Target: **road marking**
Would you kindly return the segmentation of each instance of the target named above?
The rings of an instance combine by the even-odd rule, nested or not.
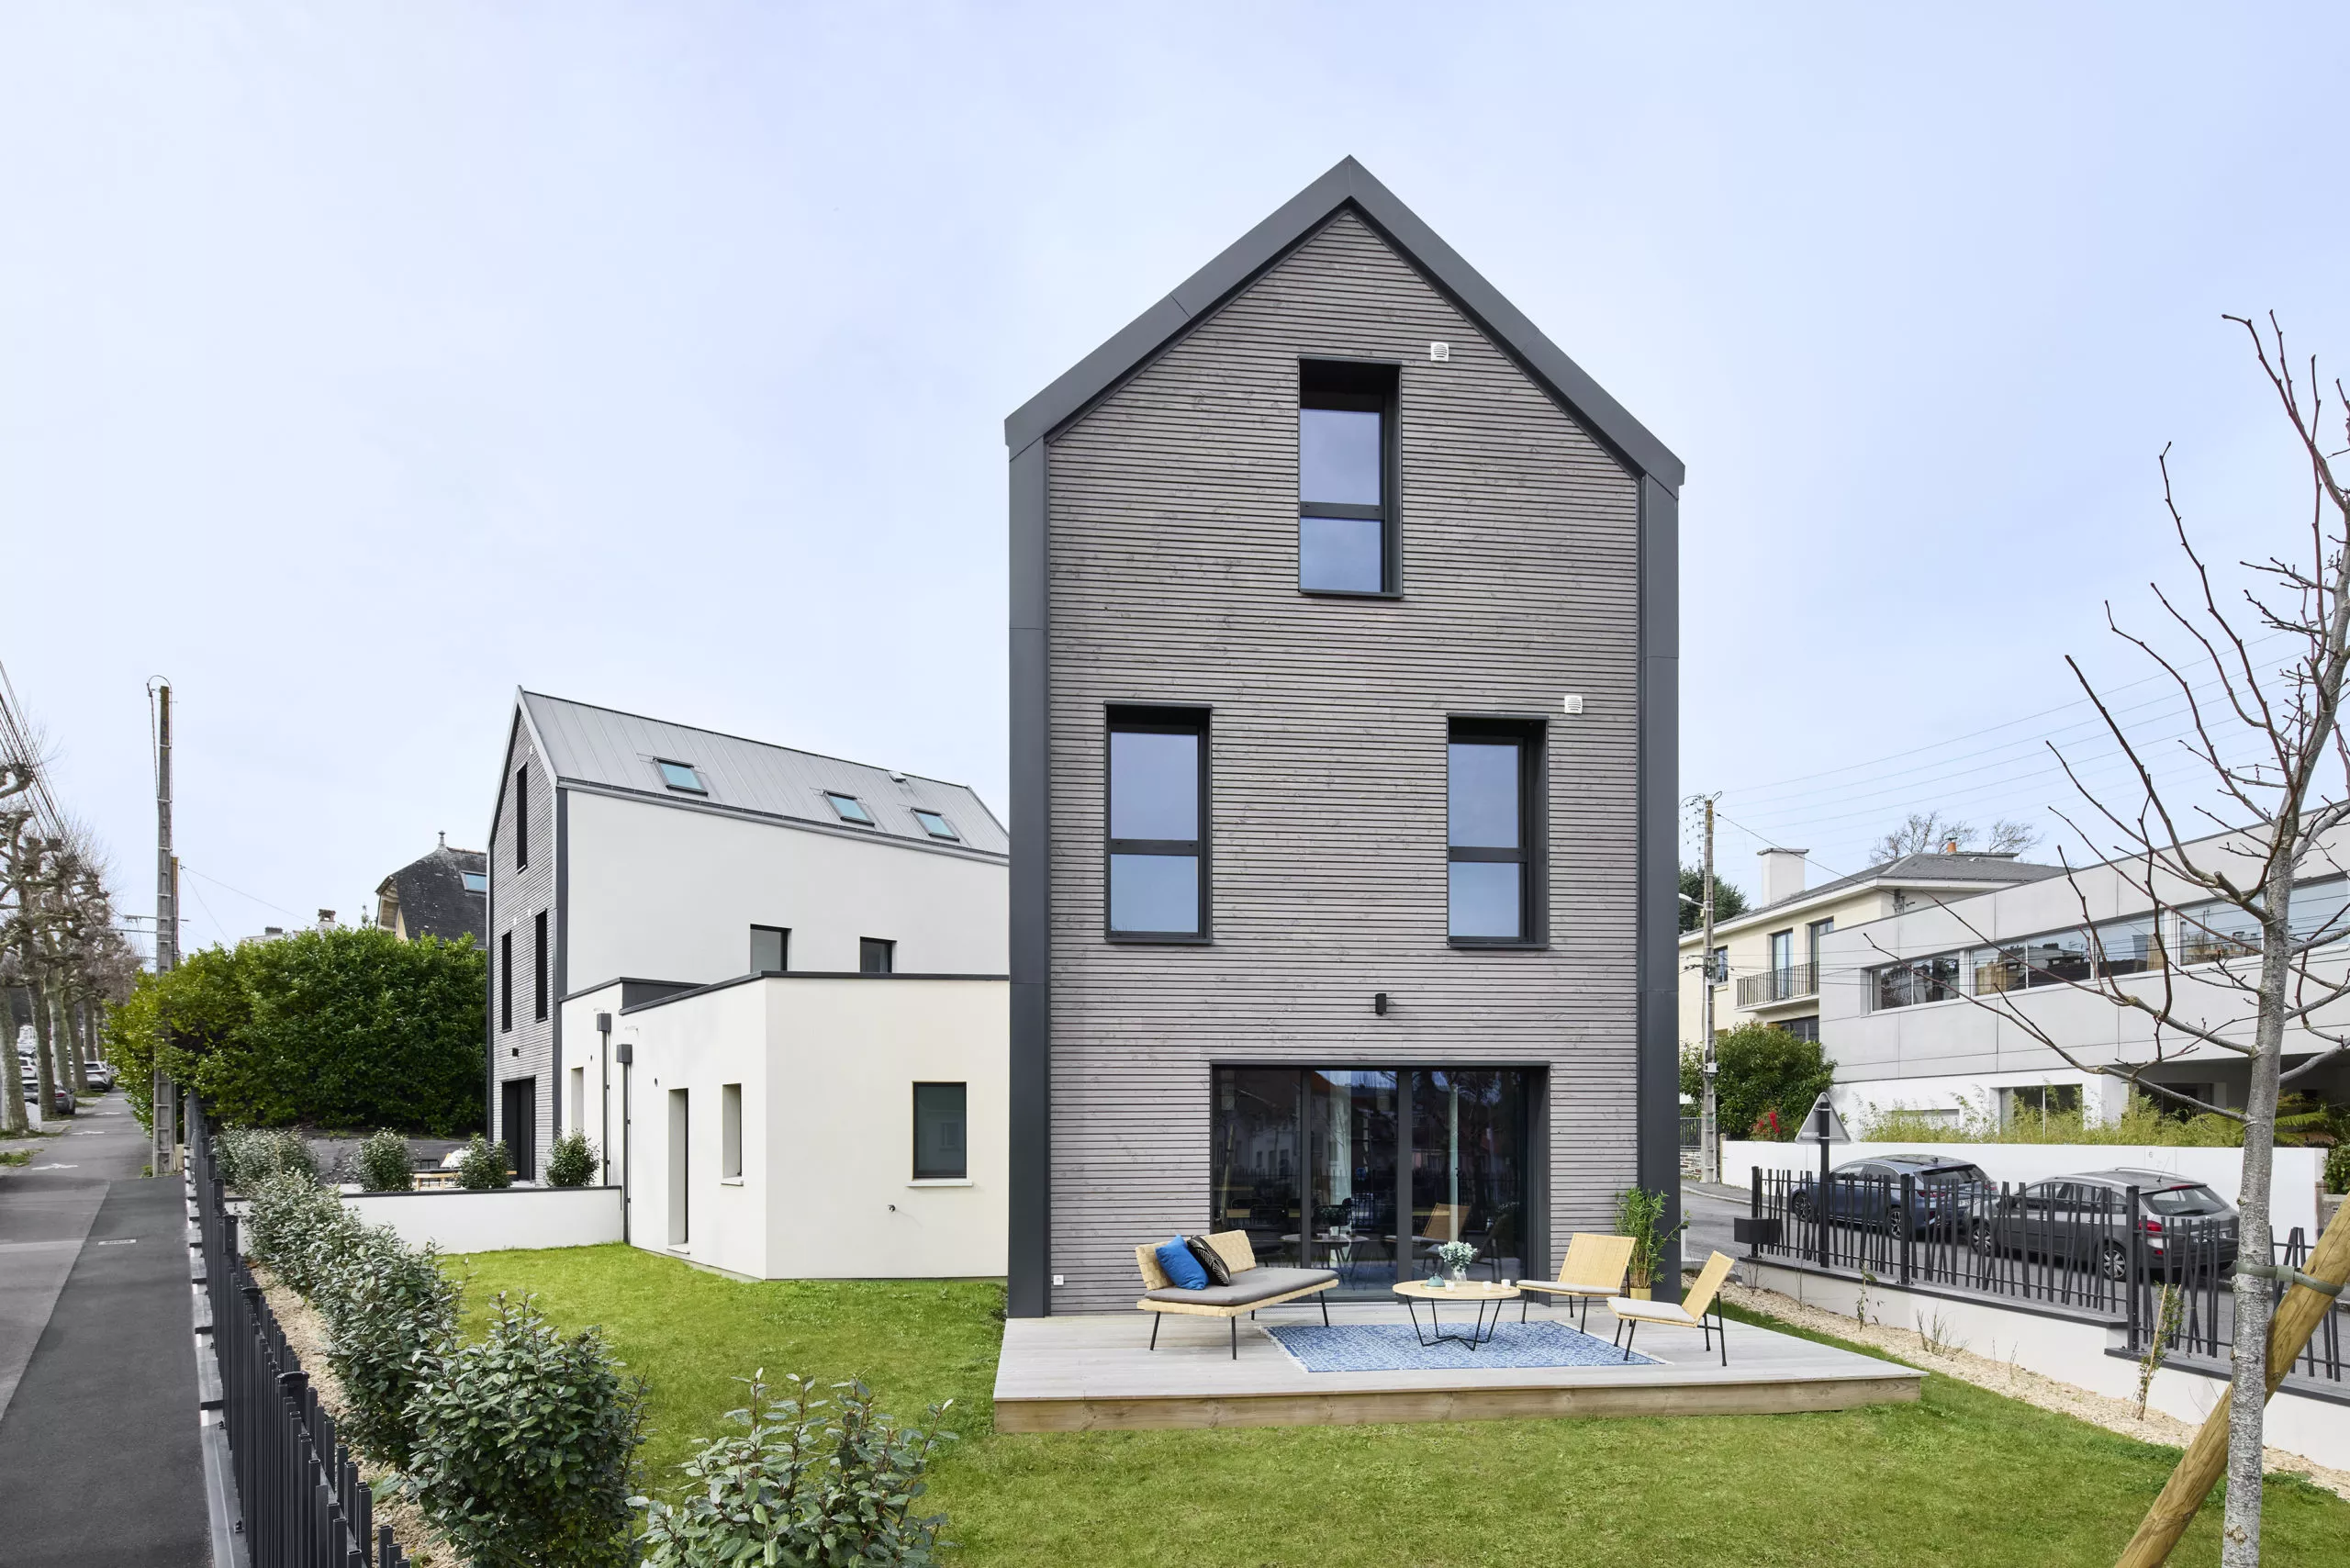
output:
[[[138,1238],[101,1240],[95,1245],[101,1246],[126,1245],[137,1244]]]
[[[79,1167],[74,1164],[66,1164],[53,1163],[49,1165],[32,1166],[26,1168],[32,1171],[73,1170]]]

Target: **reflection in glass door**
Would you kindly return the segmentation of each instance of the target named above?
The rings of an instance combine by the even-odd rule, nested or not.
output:
[[[1525,1074],[1514,1071],[1420,1070],[1410,1074],[1412,1117],[1412,1272],[1424,1274],[1434,1271],[1437,1248],[1449,1240],[1464,1240],[1477,1248],[1476,1276],[1511,1279],[1523,1273],[1526,1248]]]
[[[1304,1250],[1298,1245],[1299,1214],[1301,1073],[1295,1069],[1219,1069],[1216,1072],[1216,1105],[1214,1122],[1211,1230],[1246,1230],[1259,1263],[1290,1265],[1302,1261]]]
[[[1396,1126],[1396,1074],[1392,1070],[1314,1070],[1305,1073],[1311,1120],[1309,1170],[1314,1219],[1309,1250],[1316,1266],[1331,1268],[1340,1275],[1340,1290],[1385,1289],[1394,1283],[1394,1221],[1397,1201]]]

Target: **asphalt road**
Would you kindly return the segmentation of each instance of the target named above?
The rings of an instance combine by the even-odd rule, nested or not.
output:
[[[119,1094],[89,1104],[61,1136],[35,1140],[31,1166],[0,1170],[0,1559],[14,1568],[88,1568],[121,1564],[194,1568],[209,1562],[210,1546],[199,1448],[184,1191],[178,1179],[145,1180],[146,1141]]]
[[[1699,1267],[1712,1251],[1718,1250],[1736,1258],[1743,1252],[1733,1241],[1732,1219],[1749,1213],[1750,1194],[1734,1188],[1684,1181],[1682,1188],[1683,1212],[1689,1224],[1682,1240],[1684,1267]]]

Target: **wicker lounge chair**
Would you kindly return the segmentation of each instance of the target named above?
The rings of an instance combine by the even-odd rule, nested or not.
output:
[[[1223,1259],[1233,1278],[1230,1284],[1192,1291],[1174,1286],[1159,1264],[1153,1246],[1136,1247],[1135,1255],[1147,1289],[1136,1308],[1154,1314],[1150,1348],[1154,1350],[1163,1314],[1225,1317],[1231,1321],[1231,1356],[1237,1360],[1237,1317],[1261,1307],[1318,1294],[1337,1285],[1338,1275],[1328,1269],[1265,1268],[1258,1266],[1246,1231],[1229,1230],[1212,1234],[1206,1238]],[[1326,1300],[1320,1302],[1325,1326],[1329,1322]]]
[[[1620,1343],[1628,1361],[1639,1323],[1646,1321],[1683,1327],[1698,1327],[1707,1334],[1707,1349],[1711,1350],[1713,1336],[1720,1336],[1722,1366],[1727,1367],[1726,1323],[1721,1315],[1718,1295],[1733,1262],[1729,1254],[1714,1251],[1688,1293],[1679,1304],[1619,1298],[1611,1300],[1608,1307],[1617,1316]]]
[[[1610,1299],[1621,1294],[1634,1243],[1632,1238],[1597,1233],[1574,1233],[1556,1282],[1520,1280],[1516,1285],[1526,1297],[1535,1294],[1565,1298],[1582,1303],[1581,1323],[1587,1325],[1588,1303],[1593,1299]],[[1522,1299],[1521,1322],[1525,1321],[1527,1308]]]

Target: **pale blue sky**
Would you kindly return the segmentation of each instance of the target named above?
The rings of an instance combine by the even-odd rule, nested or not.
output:
[[[2341,10],[1985,7],[1924,21],[1884,8],[1566,7],[1320,6],[800,7],[769,5],[109,5],[70,0],[0,10],[0,656],[58,745],[57,788],[109,844],[129,908],[151,907],[146,677],[178,683],[181,844],[197,944],[332,906],[352,916],[382,876],[433,843],[481,844],[515,684],[972,783],[1004,812],[1002,415],[1339,157],[1356,154],[1684,458],[1684,790],[1725,788],[1730,818],[1849,870],[1868,839],[1914,806],[2023,815],[2063,794],[2020,744],[2076,714],[2014,722],[2068,700],[2065,652],[2115,670],[2098,608],[2175,578],[2153,458],[2170,441],[2198,522],[2230,547],[2288,547],[2305,513],[2277,423],[2221,310],[2278,309],[2302,348],[2350,358],[2335,78],[2349,28]],[[1729,833],[1723,862],[1751,885],[1751,841]]]

